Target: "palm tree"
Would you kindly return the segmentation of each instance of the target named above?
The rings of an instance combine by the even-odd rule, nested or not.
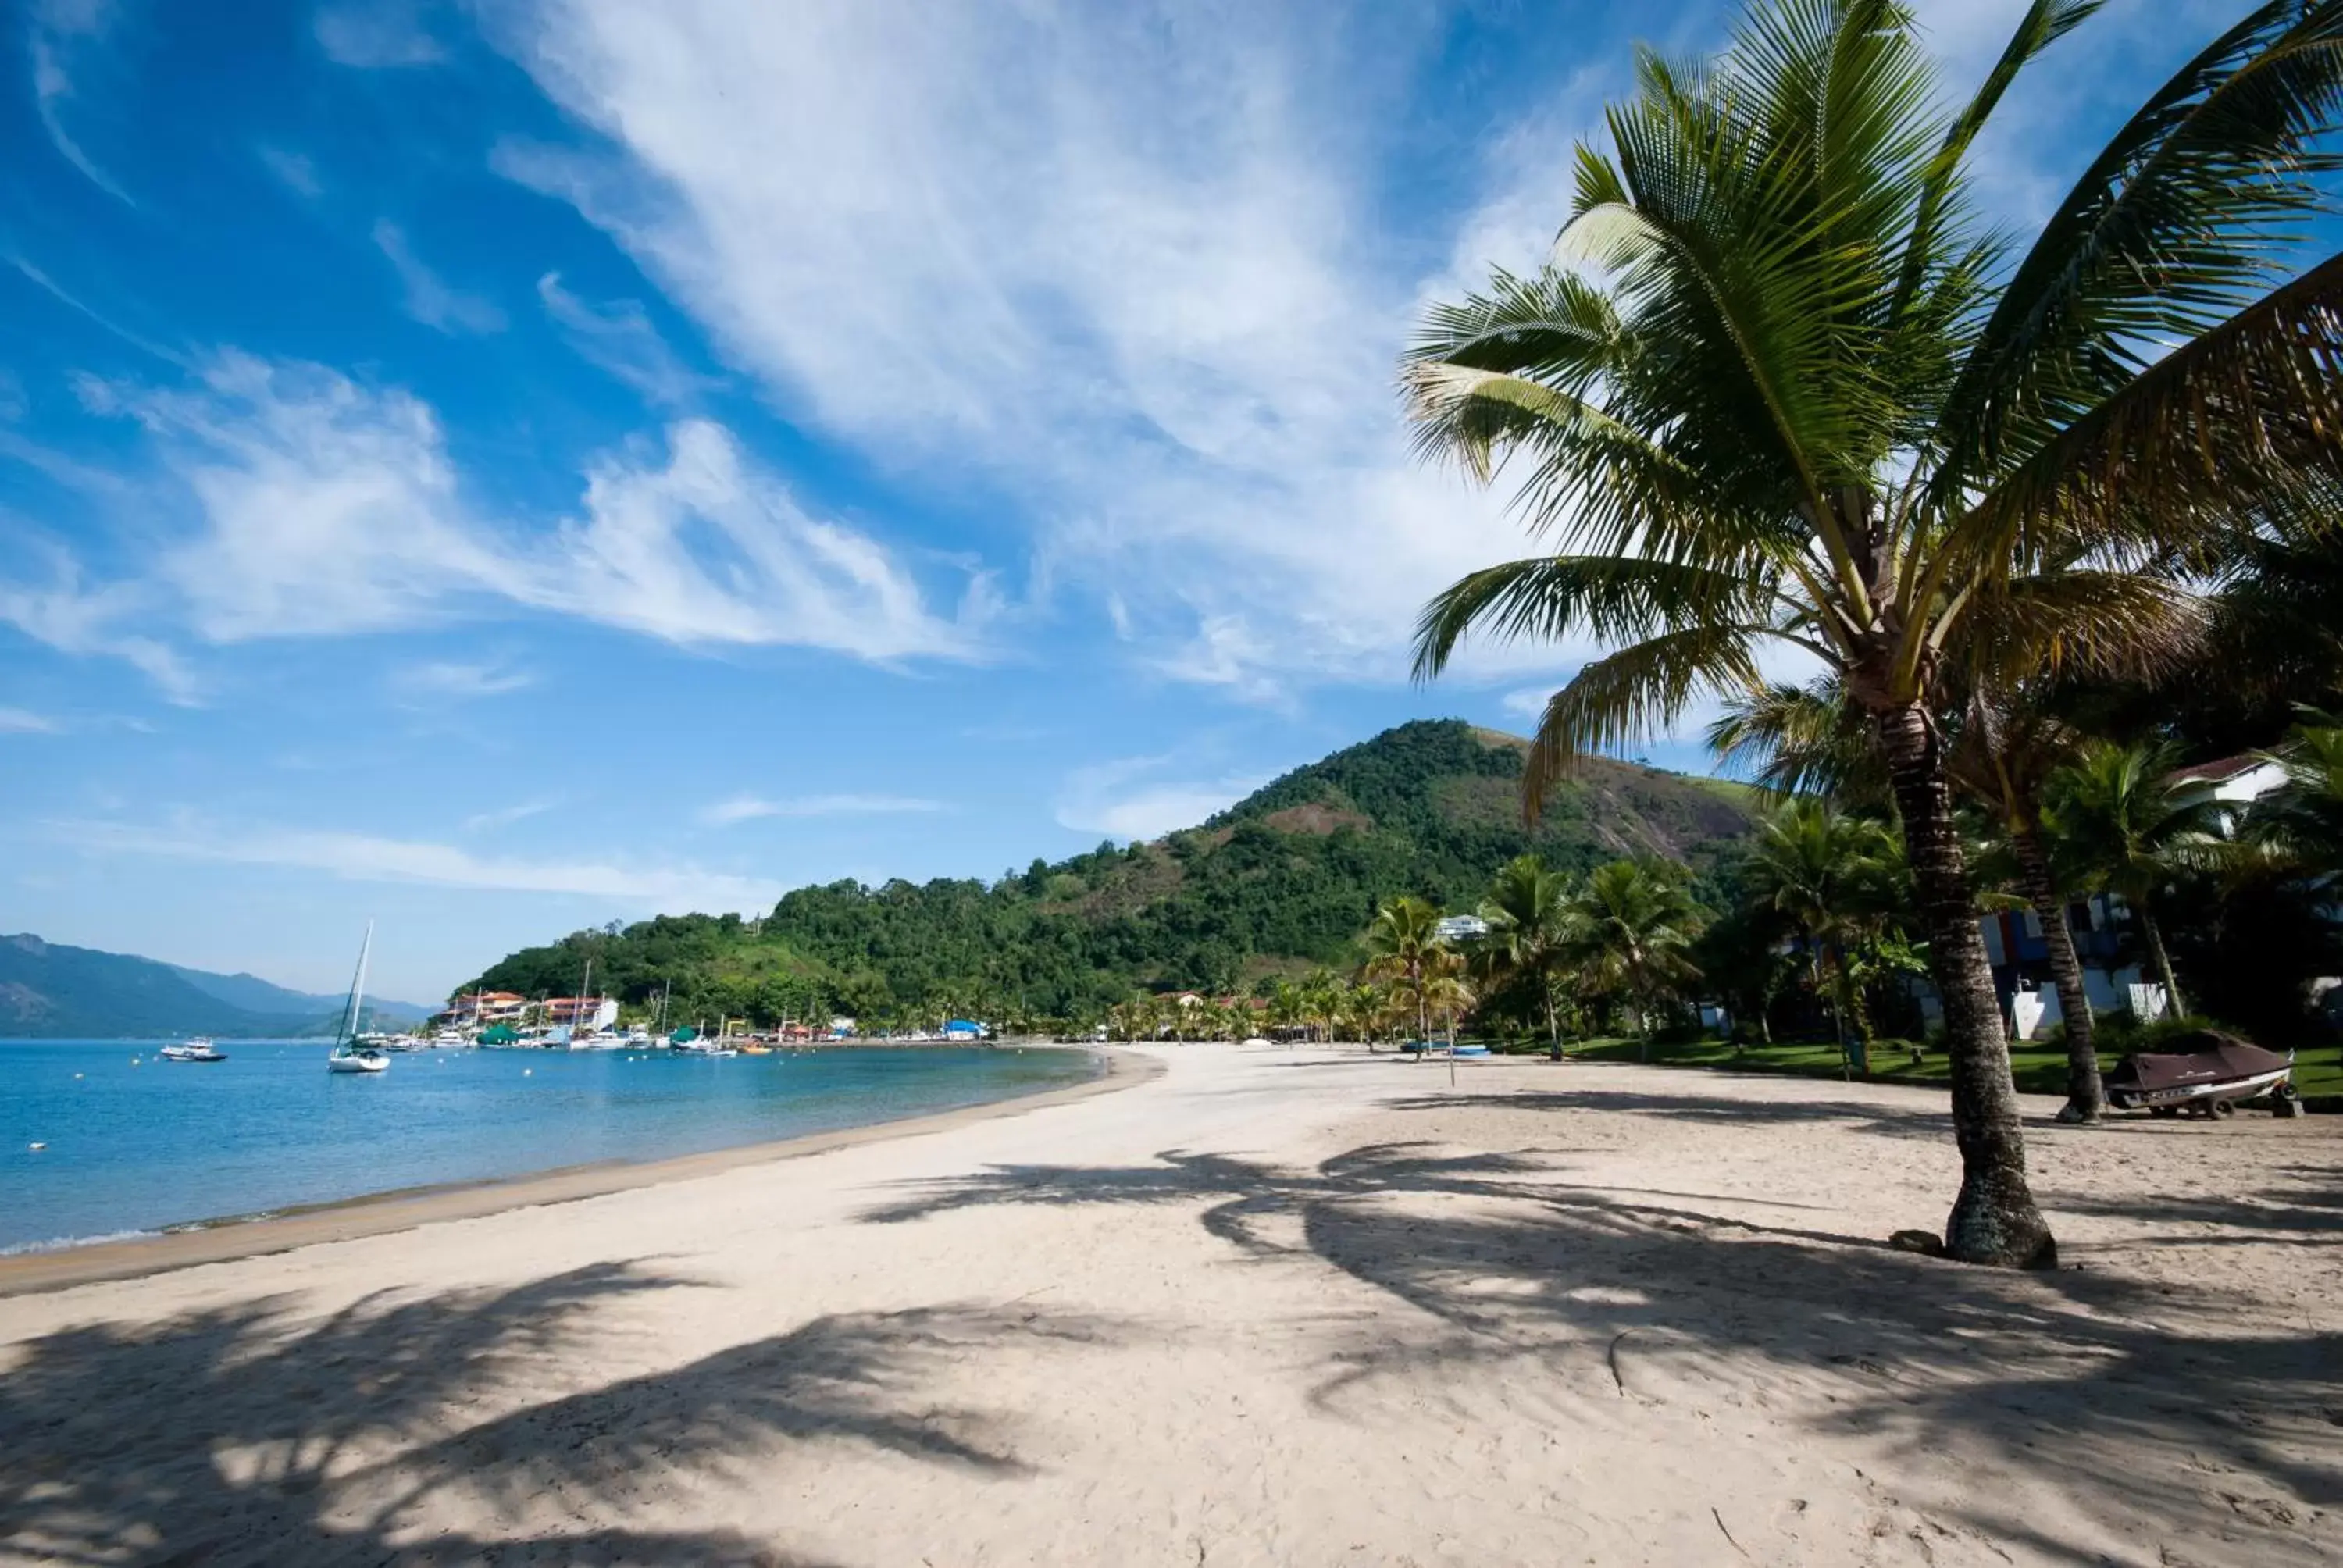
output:
[[[1490,930],[1479,948],[1501,977],[1528,983],[1544,1006],[1552,1060],[1563,1060],[1556,993],[1564,964],[1561,940],[1570,889],[1567,877],[1548,869],[1535,854],[1517,857],[1501,869],[1478,912]]]
[[[2343,466],[2343,256],[2268,292],[2273,257],[2316,210],[2343,88],[2343,0],[2268,0],[2191,60],[2118,130],[2020,255],[1979,230],[1966,197],[1967,154],[2015,76],[2097,8],[2096,0],[2034,0],[1975,96],[1948,117],[1908,10],[1896,0],[1775,0],[1753,7],[1725,55],[1693,70],[1642,55],[1634,95],[1608,113],[1611,152],[1581,146],[1574,206],[1547,268],[1432,311],[1404,372],[1423,447],[1487,483],[1509,457],[1526,459],[1518,502],[1557,551],[1475,572],[1432,601],[1418,629],[1418,674],[1438,674],[1467,631],[1552,639],[1591,634],[1618,649],[1589,663],[1547,705],[1523,779],[1529,809],[1574,757],[1664,730],[1704,693],[1757,688],[1761,648],[1790,647],[1835,672],[1865,716],[1896,800],[1946,1030],[1964,1180],[1947,1223],[1947,1251],[1969,1261],[2044,1266],[2056,1250],[2030,1191],[2005,1036],[1952,812],[1934,680],[1946,643],[2011,578],[2045,559],[2125,558],[2193,538],[2227,510]],[[2069,612],[2037,603],[2076,648],[2127,620],[2122,587],[2086,595],[2068,573]]]
[[[2326,715],[2312,715],[2315,721],[2298,726],[2282,748],[2268,757],[2284,770],[2285,783],[2253,803],[2246,814],[2245,828],[2249,840],[2282,857],[2315,882],[2324,882],[2343,869],[2343,728],[2325,722]]]
[[[1263,1019],[1268,1027],[1285,1035],[1285,1043],[1291,1045],[1292,1032],[1303,1027],[1309,1016],[1308,1002],[1302,988],[1290,980],[1280,979],[1273,984]]]
[[[1332,1043],[1342,1007],[1343,985],[1330,970],[1320,969],[1312,971],[1302,984],[1305,1021],[1317,1030],[1321,1042]]]
[[[1629,1006],[1639,1041],[1639,1058],[1648,1060],[1651,1026],[1655,1010],[1698,973],[1686,953],[1706,921],[1685,886],[1686,871],[1674,862],[1648,859],[1621,859],[1595,869],[1568,900],[1560,946],[1564,960],[1583,970],[1597,990],[1622,997]]]
[[[1832,996],[1843,1054],[1848,1053],[1851,1031],[1855,1052],[1847,1066],[1868,1074],[1872,1030],[1854,970],[1855,950],[1875,943],[1896,925],[1896,913],[1908,903],[1898,848],[1888,829],[1875,820],[1852,816],[1814,798],[1794,798],[1782,803],[1761,825],[1744,872],[1752,899],[1779,916],[1815,944],[1814,961],[1818,990],[1826,985]]]
[[[1992,815],[2000,829],[2019,890],[2036,913],[2064,1023],[2068,1060],[2068,1098],[2058,1117],[2063,1122],[2090,1121],[2103,1113],[2106,1101],[2096,1053],[2093,1016],[2067,914],[2067,898],[2051,862],[2041,823],[2042,791],[2049,774],[2074,756],[2083,739],[2058,713],[2052,691],[2040,679],[2001,678],[1996,691],[1990,669],[1971,668],[1970,694],[1956,710],[1953,742],[1946,749],[1946,773],[1955,788]],[[1817,789],[1835,800],[1871,807],[1891,807],[1892,797],[1864,730],[1863,717],[1835,679],[1825,678],[1804,687],[1774,685],[1732,699],[1707,733],[1710,745],[1726,759],[1757,764],[1759,781],[1777,790]],[[2131,649],[2124,668],[2101,671],[2102,676],[2160,675],[2158,658],[2164,649],[2185,646],[2194,604],[2175,588],[2166,633]]]
[[[1390,981],[1395,996],[1411,1000],[1416,1017],[1416,1040],[1425,1039],[1428,1029],[1428,1011],[1423,984],[1427,964],[1434,962],[1446,950],[1438,930],[1439,912],[1423,900],[1404,896],[1381,907],[1363,940],[1369,956],[1364,971],[1369,979]]]
[[[2176,874],[2210,860],[2218,846],[2226,809],[2205,788],[2173,776],[2177,753],[2171,747],[2099,742],[2084,749],[2074,762],[2051,776],[2044,815],[2056,853],[2079,883],[2120,895],[2137,920],[2172,1017],[2185,1017],[2187,1010],[2154,913],[2156,895]]]

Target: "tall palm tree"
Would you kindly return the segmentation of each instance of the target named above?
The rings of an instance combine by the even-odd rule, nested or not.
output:
[[[2173,777],[2177,755],[2172,747],[2098,742],[2084,749],[2076,760],[2051,776],[2044,818],[2056,851],[2072,876],[2087,885],[2121,896],[2137,920],[2172,1017],[2186,1016],[2187,1010],[2153,910],[2158,893],[2177,874],[2211,860],[2219,844],[2227,809],[2205,787]]]
[[[1780,804],[1761,825],[1744,871],[1750,896],[1813,941],[1815,974],[1831,993],[1844,1055],[1852,1042],[1861,1060],[1850,1060],[1849,1066],[1868,1074],[1871,1030],[1855,975],[1854,950],[1878,940],[1896,924],[1896,913],[1907,905],[1900,853],[1888,829],[1877,821],[1847,814],[1815,798],[1794,798]]]
[[[1539,856],[1529,854],[1515,858],[1500,869],[1478,911],[1489,929],[1481,947],[1501,977],[1527,984],[1541,1001],[1548,1026],[1550,1055],[1557,1061],[1563,1059],[1556,993],[1564,966],[1562,940],[1570,888],[1567,877],[1547,869]]]
[[[1428,1008],[1423,986],[1427,966],[1436,964],[1446,951],[1438,930],[1439,913],[1429,902],[1412,897],[1402,897],[1381,907],[1363,940],[1368,956],[1364,972],[1371,979],[1390,982],[1396,996],[1409,999],[1415,1011],[1417,1040],[1427,1038]]]
[[[2317,208],[2343,89],[2343,0],[2268,0],[2194,57],[2116,133],[2020,255],[1980,229],[1966,198],[1967,154],[2015,77],[2097,9],[2097,0],[2033,0],[1986,82],[1949,116],[1907,8],[1896,0],[1774,0],[1753,6],[1726,55],[1689,70],[1643,54],[1634,95],[1608,113],[1610,151],[1581,146],[1574,206],[1548,267],[1431,312],[1404,372],[1423,447],[1486,482],[1509,457],[1526,460],[1518,502],[1557,551],[1473,573],[1428,606],[1418,631],[1418,673],[1436,675],[1467,631],[1552,639],[1590,633],[1618,649],[1586,665],[1546,707],[1523,780],[1529,808],[1574,757],[1665,729],[1704,692],[1755,688],[1763,647],[1789,647],[1835,672],[1866,717],[1897,803],[1946,1030],[1964,1180],[1947,1222],[1947,1251],[1966,1261],[2044,1266],[2056,1250],[2030,1191],[2005,1036],[1951,809],[1934,681],[1946,641],[2015,572],[2046,558],[2122,558],[2192,536],[2226,510],[2343,464],[2343,256],[2271,289],[2273,261]],[[2086,595],[2063,625],[2075,646],[2126,621],[2122,587]]]
[[[1690,895],[1684,868],[1671,861],[1624,859],[1595,869],[1573,894],[1566,904],[1560,950],[1565,961],[1584,970],[1595,989],[1623,998],[1630,1007],[1642,1060],[1648,1060],[1652,1027],[1657,1010],[1699,973],[1686,954],[1705,923],[1704,913]]]

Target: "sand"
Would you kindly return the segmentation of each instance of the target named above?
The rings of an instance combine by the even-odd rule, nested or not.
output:
[[[1885,1250],[1894,1229],[1939,1226],[1957,1169],[1939,1096],[1928,1091],[1570,1064],[1410,1065],[1343,1054],[1202,1047],[1157,1052],[1167,1070],[1111,1092],[783,1158],[635,1172],[636,1185],[325,1240],[232,1259],[0,1299],[0,1560],[101,1562],[985,1563],[2302,1563],[2343,1561],[2343,1119],[2052,1127],[2052,1101],[2029,1102],[2035,1177],[2068,1266],[2051,1275],[1996,1274]]]

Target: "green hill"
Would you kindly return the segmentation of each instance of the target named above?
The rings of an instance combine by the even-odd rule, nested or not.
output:
[[[834,1010],[869,1020],[930,1017],[940,1011],[1063,1018],[1089,1017],[1139,988],[1245,989],[1269,976],[1353,962],[1356,940],[1381,902],[1411,892],[1446,907],[1471,908],[1503,860],[1534,848],[1554,865],[1576,871],[1627,853],[1670,854],[1705,872],[1719,850],[1747,833],[1751,819],[1741,787],[1597,759],[1554,791],[1534,832],[1522,827],[1517,791],[1526,741],[1451,720],[1409,723],[1282,777],[1195,829],[1031,867],[990,885],[975,880],[892,881],[875,889],[850,881],[793,890],[761,922],[708,916],[664,917],[627,928],[586,932],[507,957],[476,983],[532,996],[567,994],[592,956],[598,985],[639,1006],[671,983],[674,1017],[820,1017]]]

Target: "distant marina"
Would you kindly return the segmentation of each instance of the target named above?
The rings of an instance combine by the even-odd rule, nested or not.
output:
[[[10,1197],[0,1209],[0,1252],[112,1239],[414,1187],[486,1180],[602,1161],[639,1161],[851,1128],[1021,1096],[1081,1081],[1098,1071],[1091,1052],[1040,1047],[844,1043],[816,1050],[735,1035],[676,1048],[621,1034],[552,1049],[471,1049],[423,1037],[396,1037],[397,1070],[356,1078],[325,1071],[327,1042],[236,1040],[202,1071],[165,1056],[196,1041],[0,1041],[0,1179]]]

